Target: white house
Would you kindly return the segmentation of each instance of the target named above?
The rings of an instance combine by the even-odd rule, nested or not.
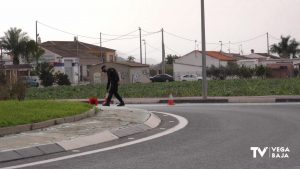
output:
[[[116,60],[115,50],[107,48],[97,46],[78,41],[76,37],[73,41],[48,41],[39,45],[45,50],[45,54],[41,58],[41,60],[49,63],[53,63],[54,67],[55,67],[55,71],[59,71],[68,75],[69,79],[73,84],[77,84],[81,81],[90,81],[89,76],[89,70],[92,65],[99,64],[105,62],[115,62]]]
[[[79,70],[79,60],[78,58],[70,57],[63,57],[49,50],[45,49],[44,48],[45,52],[41,58],[40,61],[42,62],[46,62],[52,64],[54,67],[54,72],[58,72],[63,73],[67,75],[69,79],[72,84],[78,84],[79,82],[80,73]]]
[[[175,80],[179,80],[181,75],[192,74],[197,74],[198,76],[202,76],[202,55],[201,51],[195,50],[185,55],[178,59],[175,59],[174,64],[173,62],[174,78]],[[207,52],[206,61],[206,66],[209,67],[213,66],[218,67],[223,66],[227,66],[227,62],[234,61],[234,58],[225,54],[221,52],[215,51],[209,51]]]

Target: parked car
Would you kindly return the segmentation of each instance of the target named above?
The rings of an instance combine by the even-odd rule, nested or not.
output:
[[[25,77],[21,77],[21,80],[25,83],[27,87],[39,87],[39,84],[36,79],[32,78],[29,76],[23,76]]]
[[[167,74],[159,74],[157,75],[156,75],[152,77],[150,77],[150,80],[153,82],[167,82],[174,81],[174,78],[171,76]]]
[[[202,77],[198,76],[194,74],[189,74],[191,75],[183,75],[180,77],[180,81],[197,81],[202,80]]]

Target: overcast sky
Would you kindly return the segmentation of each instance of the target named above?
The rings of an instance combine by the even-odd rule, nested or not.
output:
[[[0,3],[0,37],[11,27],[17,27],[28,33],[31,38],[35,40],[35,21],[39,20],[38,31],[43,42],[51,40],[55,40],[68,41],[73,40],[73,35],[67,34],[45,26],[46,25],[68,32],[85,36],[94,37],[94,39],[79,37],[80,42],[81,41],[100,45],[98,38],[101,31],[104,34],[121,35],[136,31],[122,40],[104,42],[108,39],[113,39],[117,36],[111,36],[103,35],[103,46],[115,49],[124,57],[132,55],[139,61],[139,39],[135,38],[138,33],[138,26],[146,31],[151,32],[159,31],[162,27],[166,31],[165,36],[166,54],[172,54],[183,55],[188,53],[195,49],[195,40],[201,41],[201,21],[200,0],[1,0]],[[270,32],[270,43],[276,43],[281,35],[290,35],[300,41],[300,0],[205,0],[206,15],[206,31],[207,42],[212,44],[207,44],[207,50],[220,50],[220,41],[224,42],[223,51],[228,52],[229,45],[229,41],[236,44],[230,44],[231,52],[239,53],[242,48],[245,54],[249,54],[251,49],[255,49],[256,52],[267,52],[267,39],[265,33]],[[147,62],[160,61],[161,57],[161,34],[158,33],[150,35],[145,32],[142,33],[150,36],[143,37],[147,43],[147,57],[151,59]],[[240,43],[234,43],[244,41],[255,38],[254,40]],[[180,36],[181,38],[175,37],[174,35]],[[199,46],[201,50],[201,44]]]

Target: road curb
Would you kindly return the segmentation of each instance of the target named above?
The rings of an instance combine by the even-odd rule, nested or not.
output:
[[[161,123],[161,119],[153,113],[144,110],[138,109],[132,109],[135,111],[147,112],[149,115],[143,123],[134,125],[128,127],[118,128],[110,130],[106,130],[102,132],[92,135],[58,142],[53,144],[41,145],[14,150],[8,150],[0,152],[0,162],[5,162],[22,159],[39,156],[68,151],[84,147],[102,143],[111,141],[138,133],[144,132],[150,129],[157,127]],[[87,116],[92,114],[90,112],[86,112]],[[63,119],[59,119],[60,122]]]
[[[3,136],[13,134],[17,134],[23,132],[32,130],[45,128],[53,126],[58,124],[67,123],[78,121],[89,117],[94,116],[97,114],[97,110],[94,108],[84,113],[77,115],[67,117],[63,118],[59,118],[45,121],[36,123],[21,125],[9,127],[4,127],[0,128],[0,137]]]

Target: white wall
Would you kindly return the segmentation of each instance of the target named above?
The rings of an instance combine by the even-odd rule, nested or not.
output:
[[[198,66],[186,65],[174,63],[173,66],[174,73],[173,76],[175,81],[176,81],[180,80],[180,76],[188,74],[197,74],[198,76],[202,76],[202,66]]]
[[[133,83],[147,83],[151,82],[149,78],[150,72],[149,67],[140,67],[142,68],[136,67],[138,68],[131,67],[130,70],[130,82]]]
[[[174,75],[173,75],[175,80],[179,80],[179,78],[181,75],[192,74],[197,74],[198,76],[202,76],[202,54],[199,52],[193,52],[191,53],[186,55],[178,59],[176,59],[173,65]],[[226,66],[227,66],[227,61],[221,61],[215,58],[211,57],[207,55],[206,60],[206,65],[207,67],[211,67],[213,64],[215,67]]]
[[[254,68],[259,65],[259,63],[258,59],[246,59],[242,60],[238,60],[237,63],[239,66],[243,66],[251,68]]]

